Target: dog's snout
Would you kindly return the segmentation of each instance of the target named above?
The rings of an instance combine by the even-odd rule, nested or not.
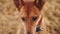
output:
[[[32,34],[29,32],[27,32],[27,34]]]

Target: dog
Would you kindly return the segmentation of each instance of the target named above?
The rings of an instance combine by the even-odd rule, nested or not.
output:
[[[19,13],[18,17],[19,15],[18,19],[19,23],[21,23],[20,20],[22,20],[22,24],[24,25],[24,32],[22,33],[27,34],[36,34],[37,31],[38,33],[39,34],[47,34],[47,30],[46,32],[47,28],[46,30],[46,24],[44,22],[44,17],[41,10],[42,10],[43,7],[45,3],[45,0],[14,0],[14,3],[19,12]],[[20,34],[20,30],[21,30],[18,24],[17,33],[18,34]]]

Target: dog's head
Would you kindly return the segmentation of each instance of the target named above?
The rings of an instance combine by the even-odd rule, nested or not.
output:
[[[41,17],[39,17],[41,14],[41,10],[44,4],[45,4],[45,0],[31,0],[33,1],[29,0],[14,0],[15,5],[17,8],[19,12],[19,21],[21,19],[22,20],[25,27],[26,27],[26,31],[29,32],[31,32],[30,34],[32,34],[32,33],[32,29],[35,28],[37,20]]]

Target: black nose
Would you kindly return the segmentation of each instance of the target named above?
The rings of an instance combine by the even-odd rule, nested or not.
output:
[[[29,32],[27,32],[27,34],[32,34]]]

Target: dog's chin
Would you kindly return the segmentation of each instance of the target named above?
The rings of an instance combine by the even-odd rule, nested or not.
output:
[[[24,32],[22,33],[27,34],[29,32],[32,34],[35,34],[36,32],[36,26],[34,27],[35,26],[31,26],[31,29],[28,28],[26,26],[24,23],[22,23],[24,27],[22,28],[24,28]],[[29,29],[29,31],[27,30],[28,29]]]

